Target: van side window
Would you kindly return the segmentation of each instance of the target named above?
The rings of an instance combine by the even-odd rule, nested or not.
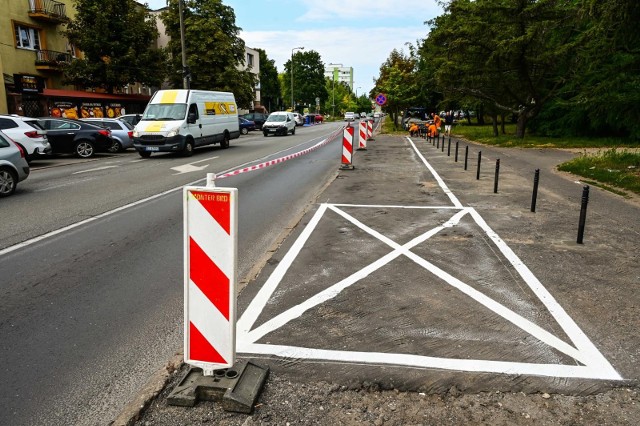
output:
[[[198,119],[199,117],[197,106],[195,103],[193,104],[191,104],[189,108],[189,114],[195,114],[195,118]]]

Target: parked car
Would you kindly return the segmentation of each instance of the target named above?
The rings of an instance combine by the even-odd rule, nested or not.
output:
[[[317,113],[316,115],[315,113],[315,122],[318,123],[322,123],[324,120],[324,118],[322,114]]]
[[[245,135],[249,133],[249,131],[256,130],[256,126],[255,122],[240,117],[238,118],[239,122],[240,132]]]
[[[262,129],[262,127],[264,123],[267,119],[269,115],[267,114],[259,113],[255,112],[253,113],[249,113],[239,116],[241,117],[248,120],[253,121],[258,129]]]
[[[293,115],[297,126],[301,126],[305,124],[305,121],[304,116],[296,112],[292,112]]]
[[[107,152],[112,146],[111,131],[97,125],[77,120],[61,118],[44,117],[37,120],[40,124],[47,132],[47,137],[51,145],[53,154],[62,153],[74,153],[77,157],[86,158],[92,157],[98,151]]]
[[[0,197],[5,197],[14,193],[19,182],[27,178],[30,172],[29,166],[26,160],[26,154],[24,150],[21,146],[14,142],[0,130]]]
[[[293,135],[295,134],[296,126],[295,119],[292,112],[280,111],[271,113],[262,127],[262,130],[265,137],[272,133],[276,135],[280,134],[286,136],[289,132]]]
[[[126,114],[118,117],[116,118],[119,120],[124,121],[128,123],[133,127],[141,120],[142,116],[141,114]]]
[[[133,146],[133,126],[127,122],[122,120],[109,118],[88,118],[80,120],[101,126],[111,130],[111,138],[113,139],[113,143],[108,152],[121,152]]]
[[[27,162],[39,157],[49,155],[52,151],[51,146],[47,139],[45,130],[39,124],[37,119],[15,115],[0,115],[0,129],[10,138],[24,150]]]
[[[355,120],[355,116],[354,112],[346,112],[344,116],[344,121],[353,121]]]

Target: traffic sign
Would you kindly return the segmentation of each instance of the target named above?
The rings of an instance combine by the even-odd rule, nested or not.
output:
[[[378,94],[375,100],[378,105],[383,106],[386,104],[387,100],[387,99],[386,95],[381,93],[382,94]]]

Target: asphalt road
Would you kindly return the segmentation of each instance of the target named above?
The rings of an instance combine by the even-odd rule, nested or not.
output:
[[[2,222],[0,229],[0,355],[1,361],[0,424],[105,424],[111,421],[152,374],[182,347],[183,243],[181,186],[197,182],[201,185],[207,172],[220,173],[297,152],[316,144],[341,125],[329,123],[308,128],[299,128],[295,136],[265,138],[257,132],[233,141],[229,149],[201,148],[190,158],[164,154],[141,160],[135,152],[112,156],[104,155],[88,162],[69,157],[34,163],[31,177],[20,184],[15,195],[2,201]],[[239,187],[239,278],[247,274],[295,217],[338,170],[341,146],[338,139],[300,158],[218,181],[218,186]],[[90,218],[84,225],[72,225]]]

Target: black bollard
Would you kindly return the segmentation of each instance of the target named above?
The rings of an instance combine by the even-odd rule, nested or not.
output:
[[[585,185],[583,188],[581,207],[579,222],[579,226],[577,240],[577,244],[583,244],[583,238],[586,219],[586,215],[587,207],[589,196],[589,186]]]
[[[455,150],[455,162],[458,162],[458,151],[459,143],[460,142],[456,141]]]
[[[497,159],[496,162],[495,170],[494,183],[494,193],[498,193],[498,187],[499,175],[500,163],[500,159]]]
[[[535,212],[536,208],[537,197],[539,180],[540,171],[541,170],[537,169],[535,171],[532,197],[531,206],[531,212]]]
[[[451,148],[451,140],[449,139],[447,146],[447,156],[450,156]]]
[[[439,149],[439,138],[436,136],[434,136],[436,143],[436,148]]]
[[[464,168],[465,172],[467,170],[468,158],[468,144],[465,148],[465,157]]]
[[[477,170],[476,179],[478,180],[480,179],[480,175],[481,159],[481,151],[479,151],[478,156],[477,166]]]
[[[445,140],[444,134],[442,138],[441,151],[444,152]]]

